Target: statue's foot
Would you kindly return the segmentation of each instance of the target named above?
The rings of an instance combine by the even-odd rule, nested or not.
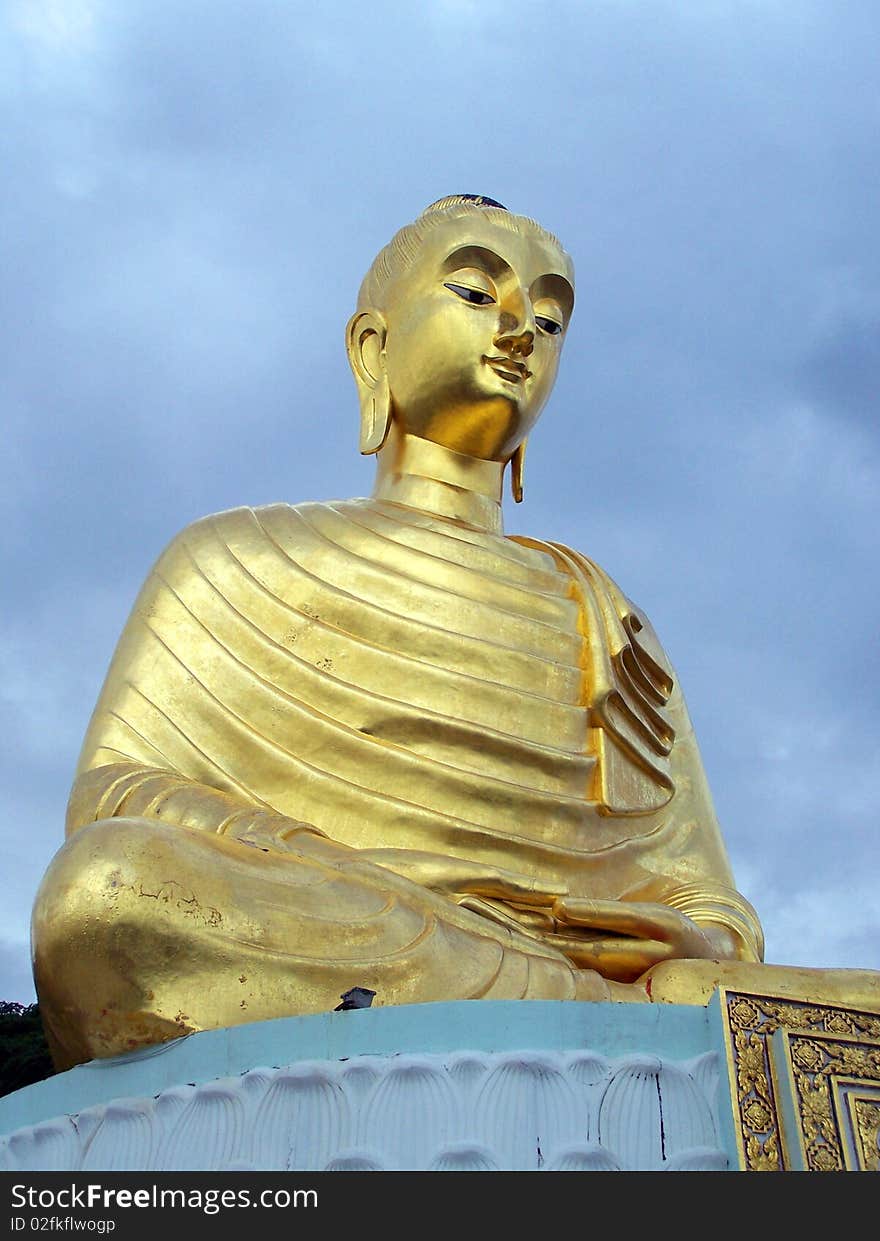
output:
[[[579,1001],[607,1001],[618,998],[613,994],[612,989],[621,985],[610,982],[597,972],[589,969],[579,969],[576,974],[576,992],[574,998]]]
[[[807,1001],[880,1012],[880,971],[852,969],[825,969],[734,961],[698,960],[666,961],[652,968],[633,986],[642,989],[652,1002],[706,1006],[718,987]]]

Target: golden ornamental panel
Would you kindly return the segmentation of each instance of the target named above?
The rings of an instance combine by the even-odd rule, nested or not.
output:
[[[880,1171],[880,1091],[870,1097],[857,1097],[854,1101],[854,1109],[855,1129],[858,1140],[857,1153],[861,1170],[872,1171]]]
[[[742,1169],[750,1171],[825,1170],[876,1170],[880,1161],[880,1014],[837,1006],[720,989],[736,1140]]]

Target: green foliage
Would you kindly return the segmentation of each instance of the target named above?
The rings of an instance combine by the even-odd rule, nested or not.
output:
[[[54,1069],[44,1034],[37,1003],[27,1006],[18,1003],[0,1001],[0,1096],[4,1095],[53,1075]]]

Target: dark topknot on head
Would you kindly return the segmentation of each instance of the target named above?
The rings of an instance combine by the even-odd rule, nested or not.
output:
[[[424,211],[440,210],[457,203],[468,202],[478,207],[486,207],[499,209],[504,211],[508,210],[504,205],[492,198],[483,195],[467,194],[459,194],[444,197],[429,205]]]

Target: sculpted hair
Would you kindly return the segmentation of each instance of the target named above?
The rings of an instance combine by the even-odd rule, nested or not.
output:
[[[409,268],[427,237],[443,222],[477,213],[487,216],[501,227],[513,233],[530,230],[546,242],[554,246],[571,261],[557,237],[531,218],[514,214],[494,199],[479,195],[459,194],[444,197],[432,203],[411,223],[401,228],[375,258],[360,287],[357,305],[359,310],[367,308],[383,309],[387,287],[401,274]]]

